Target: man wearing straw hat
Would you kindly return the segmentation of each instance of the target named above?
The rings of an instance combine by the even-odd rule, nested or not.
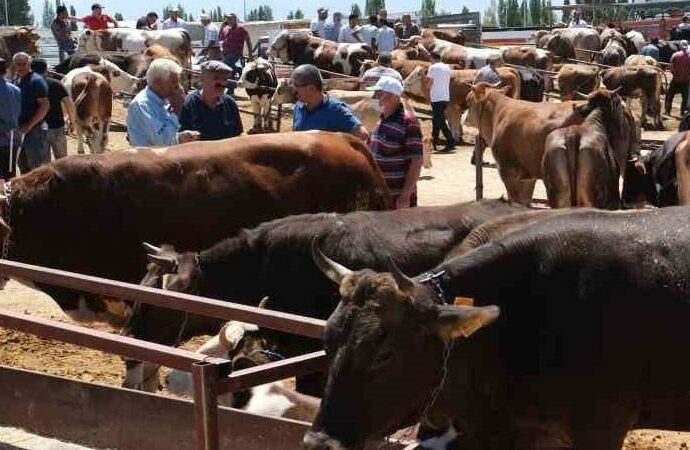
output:
[[[7,180],[14,176],[14,171],[16,156],[16,150],[19,144],[16,133],[20,113],[21,101],[21,94],[19,88],[5,80],[7,65],[6,61],[0,57],[0,98],[3,99],[4,107],[0,109],[0,177]]]

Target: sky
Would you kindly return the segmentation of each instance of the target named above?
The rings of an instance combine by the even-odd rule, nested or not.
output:
[[[308,18],[314,17],[317,7],[324,6],[330,8],[331,12],[337,11],[348,12],[354,0],[302,0],[298,2],[271,0],[245,0],[247,11],[267,3],[273,9],[275,19],[284,18],[290,10],[300,8]],[[111,16],[118,12],[122,14],[126,20],[134,20],[143,15],[150,10],[154,10],[160,14],[164,7],[171,4],[171,0],[150,0],[143,2],[132,0],[97,0],[106,7],[105,12]],[[235,11],[241,18],[243,10],[243,1],[237,0],[230,1],[196,0],[174,0],[175,4],[180,3],[198,19],[201,9],[209,10],[220,5],[224,12]],[[465,5],[472,11],[482,11],[489,5],[489,0],[466,0],[462,3],[455,0],[436,0],[437,9],[452,12],[460,12]],[[388,12],[395,12],[414,11],[420,9],[421,0],[385,0]],[[78,16],[90,14],[90,7],[94,0],[64,0],[65,4],[72,5],[76,8]],[[29,0],[36,18],[41,17],[44,0]],[[358,0],[359,6],[363,12],[365,0]]]

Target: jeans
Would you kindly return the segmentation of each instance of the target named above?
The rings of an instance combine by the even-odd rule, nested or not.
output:
[[[64,126],[63,127],[48,129],[47,132],[47,139],[48,145],[52,152],[54,159],[59,159],[67,156],[67,143]]]
[[[44,124],[38,124],[25,135],[20,155],[18,161],[19,168],[23,174],[50,162],[51,158],[50,150],[47,139],[47,131],[44,127]]]
[[[231,55],[227,54],[223,56],[223,62],[227,65],[233,69],[232,79],[239,80],[242,74],[242,67],[236,64],[241,60],[241,55]],[[233,95],[234,93],[235,83],[229,85],[227,91],[228,95]]]
[[[75,53],[76,47],[75,42],[71,39],[66,41],[62,41],[58,42],[59,57],[59,61],[62,62],[66,57],[66,55],[71,55]]]
[[[455,143],[451,132],[447,124],[445,116],[445,111],[449,102],[445,101],[431,103],[433,116],[432,119],[432,131],[433,145],[435,146],[439,137],[440,132],[442,132],[446,140],[446,147],[449,148],[453,147]]]
[[[673,100],[676,94],[680,93],[682,101],[680,109],[681,115],[688,109],[688,105],[689,81],[683,81],[677,82],[673,79],[669,84],[669,86],[665,98],[665,110],[666,114],[670,114]]]

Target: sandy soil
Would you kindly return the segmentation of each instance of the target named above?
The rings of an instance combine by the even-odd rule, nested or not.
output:
[[[125,366],[119,357],[6,329],[0,327],[0,364],[38,371],[80,380],[115,385],[121,385]],[[420,205],[438,205],[474,200],[474,178],[475,168],[469,164],[472,147],[466,144],[450,154],[434,154],[432,168],[423,170],[419,186]],[[0,304],[4,309],[67,322],[72,322],[48,296],[12,281],[0,293]],[[666,450],[687,448],[687,444],[690,440],[690,433],[682,433],[652,430],[637,430],[629,434],[624,450]],[[110,138],[110,150],[128,148],[124,132],[125,110],[117,103]],[[505,193],[495,170],[485,170],[484,181],[484,194],[486,198],[495,198]],[[663,138],[672,132],[644,133],[643,138]],[[677,129],[677,117],[666,121],[669,130]],[[283,131],[291,127],[291,118],[287,115],[282,122]],[[545,198],[543,186],[539,182],[535,198]],[[246,130],[251,127],[251,117],[243,114],[243,122]],[[69,154],[76,153],[76,142],[70,137]],[[466,130],[465,140],[472,142],[474,138],[471,128]],[[196,340],[184,346],[193,349],[202,340]],[[240,108],[250,109],[246,102],[240,102]],[[425,120],[421,126],[429,129],[431,123]]]

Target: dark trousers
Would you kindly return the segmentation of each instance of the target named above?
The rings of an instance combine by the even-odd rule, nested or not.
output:
[[[447,101],[440,102],[432,102],[432,131],[433,145],[436,146],[439,135],[442,132],[446,140],[446,146],[451,148],[454,144],[454,139],[446,121],[445,112],[448,105]]]
[[[10,180],[16,176],[17,158],[18,148],[15,148],[12,154],[13,159],[11,162],[9,161],[10,153],[9,145],[5,146],[0,146],[0,178],[4,180]]]
[[[669,86],[665,98],[665,110],[666,114],[670,114],[673,100],[676,94],[680,93],[682,98],[681,109],[680,107],[681,116],[688,108],[689,81],[683,81],[677,82],[673,79],[669,84]]]

